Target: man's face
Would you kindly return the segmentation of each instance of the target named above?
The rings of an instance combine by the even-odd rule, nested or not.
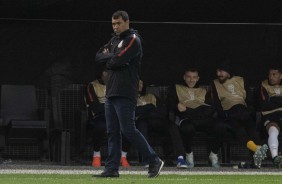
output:
[[[121,18],[123,17],[120,17],[117,19],[112,18],[112,23],[113,31],[118,35],[127,30],[128,28],[129,30],[129,20],[125,21]]]
[[[282,78],[282,73],[279,72],[279,70],[275,70],[271,69],[269,71],[268,80],[269,78],[269,83],[272,85],[280,85]]]
[[[184,77],[185,83],[189,86],[187,87],[193,88],[196,84],[198,82],[199,78],[198,72],[187,71],[188,72],[185,72]]]
[[[103,71],[102,74],[101,78],[104,83],[106,82],[108,78],[108,74],[107,71]]]
[[[217,69],[216,74],[218,78],[218,80],[222,83],[223,83],[228,79],[230,78],[230,74],[227,72],[223,70]]]

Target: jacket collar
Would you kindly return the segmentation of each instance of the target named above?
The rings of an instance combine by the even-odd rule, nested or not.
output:
[[[112,34],[116,37],[121,38],[127,37],[126,36],[135,32],[132,28],[129,28],[129,29],[125,31],[118,35],[114,33]]]

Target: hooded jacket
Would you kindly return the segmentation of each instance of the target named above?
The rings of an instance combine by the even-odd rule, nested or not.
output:
[[[251,96],[248,83],[244,78],[236,76],[233,76],[226,81],[236,82],[238,80],[243,82],[242,88],[238,89],[240,92],[240,94],[245,94],[243,98],[243,103],[245,104],[235,102],[231,102],[232,105],[230,109],[224,109],[221,99],[224,99],[225,101],[229,101],[232,99],[225,97],[219,97],[218,90],[215,83],[223,85],[227,82],[221,83],[216,79],[212,82],[211,87],[211,93],[213,104],[215,107],[218,114],[219,118],[225,119],[229,118],[233,118],[241,120],[249,118],[249,115],[255,113],[254,105],[254,101],[251,97]],[[233,89],[226,88],[226,90],[224,94],[228,94],[229,93],[235,96],[239,97],[241,96],[235,92],[237,91],[233,91]],[[235,87],[234,85],[231,86]]]
[[[132,29],[128,29],[119,35],[114,34],[110,41],[103,47],[97,52],[95,60],[99,63],[105,64],[108,70],[108,80],[106,84],[106,98],[117,96],[122,97],[130,98],[136,102],[137,92],[140,75],[140,66],[143,53],[142,50],[141,40],[136,30]],[[103,51],[106,47],[109,51],[109,53],[103,53]]]

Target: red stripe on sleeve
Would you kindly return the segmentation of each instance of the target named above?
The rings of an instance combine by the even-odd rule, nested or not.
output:
[[[136,38],[136,36],[137,35],[133,34],[133,37],[130,42],[128,46],[119,53],[118,56],[121,57],[132,45]]]

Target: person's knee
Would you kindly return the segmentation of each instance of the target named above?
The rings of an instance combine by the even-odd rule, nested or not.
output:
[[[280,132],[280,128],[278,124],[275,122],[269,122],[266,127],[266,129],[269,133],[269,131],[273,131],[277,132],[278,130],[278,134]]]
[[[137,128],[134,126],[122,126],[121,129],[122,134],[128,139],[130,139],[130,137],[131,137],[138,132],[139,132]]]
[[[193,124],[187,123],[183,123],[182,125],[181,123],[180,130],[181,132],[188,135],[196,133],[195,132],[195,128]]]
[[[227,128],[225,124],[223,123],[217,123],[217,125],[216,123],[212,129],[211,127],[211,131],[213,131],[213,133],[218,134],[225,134],[227,130]]]

